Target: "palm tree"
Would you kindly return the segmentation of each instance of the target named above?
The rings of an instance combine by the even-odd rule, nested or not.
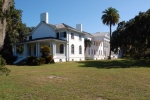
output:
[[[103,13],[103,14],[101,18],[103,23],[104,24],[110,26],[110,48],[109,55],[109,59],[111,59],[111,39],[112,31],[111,33],[112,29],[111,31],[112,24],[113,26],[119,22],[119,19],[120,17],[117,10],[114,8],[110,7],[101,13]]]

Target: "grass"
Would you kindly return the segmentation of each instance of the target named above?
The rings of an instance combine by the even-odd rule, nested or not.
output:
[[[0,76],[0,100],[150,100],[150,61],[141,60],[137,61],[132,60],[107,60],[105,61],[94,61],[74,62],[58,63],[49,65],[35,66],[18,66],[6,65],[11,71],[10,76]]]

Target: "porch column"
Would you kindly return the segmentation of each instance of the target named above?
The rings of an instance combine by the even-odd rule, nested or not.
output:
[[[16,48],[16,44],[14,44],[13,47],[13,56],[16,56],[16,50],[17,52]]]
[[[38,41],[36,44],[36,57],[39,57],[40,55],[40,45]]]
[[[50,54],[53,55],[53,42],[50,42]]]
[[[24,55],[23,53],[24,57],[27,57],[27,44],[25,42],[24,47]]]
[[[56,44],[57,43],[53,42],[53,47],[52,45],[53,51],[53,56],[57,55],[56,54]]]
[[[64,54],[66,58],[66,62],[67,60],[67,43],[65,43],[64,46]]]
[[[64,54],[66,57],[66,44],[62,44],[64,45]]]
[[[31,56],[35,56],[34,53],[34,45],[31,45]]]
[[[41,56],[40,51],[40,43],[38,43],[38,57],[40,57]]]
[[[69,44],[67,43],[65,43],[66,48],[65,49],[66,61],[69,61]]]

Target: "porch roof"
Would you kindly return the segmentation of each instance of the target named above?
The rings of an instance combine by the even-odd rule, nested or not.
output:
[[[13,44],[17,44],[30,43],[43,41],[49,41],[49,40],[63,42],[68,42],[65,40],[59,39],[52,37],[44,37],[42,38],[38,38],[26,41],[22,42],[15,43]]]

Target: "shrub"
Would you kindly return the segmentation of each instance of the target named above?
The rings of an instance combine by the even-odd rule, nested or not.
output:
[[[53,64],[55,63],[53,58],[50,63]]]
[[[45,59],[43,58],[37,58],[33,60],[32,65],[37,66],[43,64],[45,64]]]
[[[1,75],[5,74],[6,76],[9,75],[9,74],[11,70],[9,70],[9,69],[5,67],[6,63],[6,60],[0,56],[0,75]]]
[[[26,64],[29,65],[33,65],[33,62],[36,58],[37,60],[37,57],[31,56],[26,59]]]
[[[0,65],[1,67],[6,65],[6,60],[0,56]]]
[[[45,58],[38,58],[40,66],[42,64],[43,64],[47,63],[46,62]]]
[[[45,57],[46,63],[46,64],[51,63],[53,59],[53,55],[50,55]]]
[[[40,53],[41,51],[42,55],[41,57],[45,58],[45,57],[49,56],[50,52],[50,47],[46,46],[42,46],[44,47],[41,47]]]
[[[45,62],[45,58],[39,58],[31,56],[32,57],[28,57],[26,61],[26,64],[32,66],[37,66],[43,64],[45,64],[46,60]]]
[[[31,65],[33,66],[37,66],[41,64],[40,63],[38,59],[39,58],[37,58],[33,60]]]

